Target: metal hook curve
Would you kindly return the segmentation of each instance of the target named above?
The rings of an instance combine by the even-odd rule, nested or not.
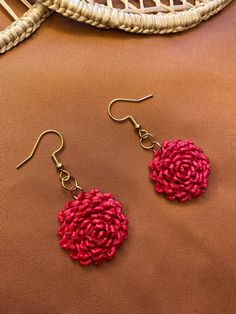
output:
[[[43,132],[39,135],[39,136],[29,156],[19,164],[17,165],[16,169],[18,169],[31,159],[34,155],[39,144],[43,136],[49,133],[53,133],[59,136],[60,140],[61,140],[61,144],[59,148],[53,152],[51,156],[56,165],[57,168],[61,168],[62,166],[62,165],[58,160],[56,157],[56,154],[62,149],[64,145],[64,141],[62,136],[58,131],[54,130],[47,130]]]
[[[133,116],[129,115],[128,115],[123,118],[117,118],[112,114],[111,109],[112,105],[116,102],[120,101],[129,102],[141,102],[154,96],[151,94],[139,99],[134,99],[118,98],[114,99],[109,103],[108,108],[108,113],[111,119],[118,122],[122,122],[126,120],[130,120],[132,124],[133,124],[135,128],[139,128],[140,126],[134,118]]]

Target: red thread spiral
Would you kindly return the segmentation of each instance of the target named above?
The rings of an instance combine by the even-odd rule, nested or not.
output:
[[[171,141],[165,141],[162,146],[162,149],[155,151],[154,158],[149,165],[151,172],[151,178],[154,182],[156,191],[160,193],[164,193],[169,200],[177,200],[183,202],[200,196],[204,192],[208,185],[208,177],[211,173],[209,158],[203,153],[202,149],[196,146],[195,144],[188,140],[175,140]]]
[[[122,204],[116,200],[112,194],[102,193],[98,189],[94,189],[89,192],[83,192],[79,193],[78,198],[74,201],[70,201],[65,204],[65,208],[58,213],[58,218],[61,225],[58,231],[58,235],[61,237],[60,246],[64,249],[70,251],[70,257],[85,266],[92,263],[96,264],[100,264],[107,260],[112,259],[115,255],[118,248],[122,245],[124,240],[128,237],[128,220],[122,212],[123,208]]]

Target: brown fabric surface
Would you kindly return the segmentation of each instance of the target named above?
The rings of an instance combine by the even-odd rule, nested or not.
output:
[[[235,185],[236,111],[235,107],[236,41],[235,2],[213,18],[190,31],[181,34],[166,36],[139,36],[117,31],[104,31],[55,15],[50,18],[35,35],[16,48],[1,57],[0,99],[1,109],[1,198],[0,238],[1,250],[0,313],[154,313],[209,314],[236,313],[236,213]],[[96,187],[105,192],[112,192],[124,205],[124,210],[130,221],[129,238],[113,261],[98,267],[82,267],[70,260],[67,253],[59,247],[57,233],[58,224],[57,214],[69,197],[61,188],[50,154],[58,144],[57,136],[51,135],[44,139],[34,159],[18,172],[14,167],[27,156],[40,132],[47,129],[57,129],[63,133],[67,145],[59,158],[86,190]],[[137,105],[131,104],[117,104],[114,112],[121,115],[128,113],[134,114],[138,121],[161,140],[179,138],[192,140],[209,155],[213,167],[208,191],[198,200],[183,204],[167,201],[163,196],[156,194],[150,181],[147,166],[153,154],[142,150],[130,124],[118,124],[110,120],[107,114],[107,104],[115,97],[141,97],[154,92],[155,98]]]

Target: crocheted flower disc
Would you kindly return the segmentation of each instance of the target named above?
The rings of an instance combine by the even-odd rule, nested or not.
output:
[[[65,204],[65,208],[58,213],[58,218],[61,225],[58,231],[58,235],[61,237],[60,246],[64,249],[70,251],[70,257],[85,266],[92,263],[96,264],[100,264],[107,260],[112,259],[115,255],[118,248],[122,245],[124,240],[128,237],[128,220],[122,212],[123,207],[121,203],[115,200],[113,194],[103,193],[96,189],[94,189],[89,192],[83,192],[79,193],[78,198],[74,201],[70,201]]]
[[[156,191],[160,193],[164,193],[169,200],[177,200],[183,202],[200,196],[204,192],[208,185],[208,177],[210,174],[210,163],[208,157],[203,153],[202,149],[196,146],[195,144],[188,140],[175,140],[164,142],[161,149],[154,152],[154,159],[150,162],[149,166],[151,170],[151,178],[154,182]]]

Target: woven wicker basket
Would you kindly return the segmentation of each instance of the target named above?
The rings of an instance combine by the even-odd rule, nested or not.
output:
[[[118,28],[128,32],[148,34],[159,34],[172,33],[186,30],[195,26],[207,19],[221,10],[233,0],[103,0],[39,0],[42,4],[64,15],[81,22],[85,22],[94,26],[102,28]]]
[[[26,1],[21,1],[24,3],[28,3],[27,7],[29,8],[27,12],[20,18],[18,18],[8,5],[7,13],[12,12],[11,14],[15,21],[3,31],[0,32],[0,53],[3,53],[9,50],[28,37],[37,29],[38,29],[41,24],[51,12],[48,8],[42,5],[41,3],[37,2],[33,5],[31,5]],[[6,1],[2,1],[1,5],[3,3]]]

